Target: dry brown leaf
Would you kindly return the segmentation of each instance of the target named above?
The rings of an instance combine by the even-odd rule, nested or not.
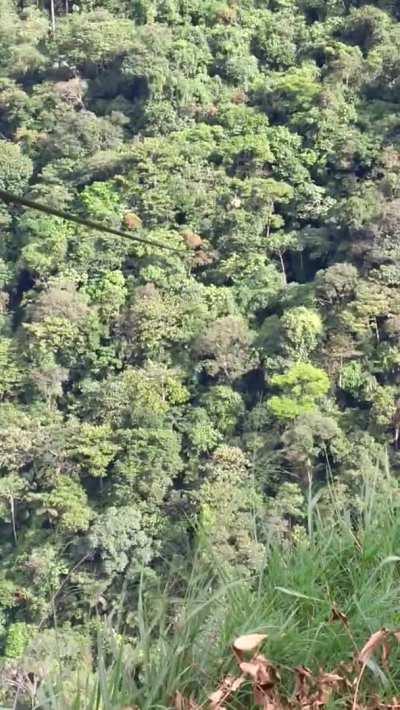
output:
[[[240,653],[248,652],[252,652],[256,651],[267,637],[267,635],[263,634],[251,634],[245,635],[236,638],[233,644],[234,649]]]
[[[281,701],[277,692],[273,689],[265,690],[256,685],[253,689],[254,700],[255,704],[262,708],[264,710],[282,710],[283,707]]]
[[[245,681],[244,675],[240,677],[232,676],[226,676],[221,683],[218,689],[209,696],[210,706],[211,710],[222,710],[222,704],[234,693],[238,690]]]
[[[318,680],[325,683],[330,683],[335,684],[344,680],[342,676],[336,673],[322,672],[322,673]]]
[[[249,676],[254,680],[257,680],[257,678],[259,667],[257,663],[251,661],[249,662],[241,662],[239,667],[241,671],[245,674]]]
[[[270,687],[275,685],[280,679],[279,673],[276,667],[262,655],[258,655],[253,657],[250,662],[244,662],[240,663],[240,668],[243,673],[250,676],[257,684],[264,687],[268,686]]]
[[[310,669],[302,665],[294,668],[294,671],[299,679],[312,679],[313,675]]]
[[[316,681],[317,689],[316,697],[314,700],[314,704],[319,707],[327,704],[334,692],[340,689],[344,681],[343,677],[335,673],[326,673],[322,672]]]
[[[259,682],[265,683],[276,684],[280,681],[280,675],[277,667],[262,655],[260,654],[253,658],[254,661],[258,663],[260,671],[260,678]]]
[[[400,700],[393,698],[391,703],[386,703],[380,702],[379,698],[374,698],[374,704],[373,706],[371,705],[369,710],[382,710],[399,710],[400,706]]]
[[[311,692],[311,682],[313,677],[311,671],[306,666],[300,666],[293,669],[296,674],[296,682],[295,691],[294,695],[297,702],[299,702],[304,710],[307,706],[311,706],[310,694]]]
[[[255,704],[266,710],[282,710],[282,704],[277,686],[273,683],[262,684],[255,682],[253,685],[253,695]]]
[[[282,710],[282,704],[277,689],[277,685],[280,679],[279,673],[276,667],[264,656],[260,654],[255,654],[250,661],[244,661],[240,662],[240,668],[244,676],[248,676],[252,681],[254,700],[255,704],[266,710]]]
[[[366,665],[370,659],[372,655],[387,639],[389,634],[388,630],[383,628],[372,635],[362,649],[358,655],[358,660],[361,664]]]

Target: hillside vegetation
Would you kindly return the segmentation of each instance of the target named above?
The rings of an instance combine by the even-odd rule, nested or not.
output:
[[[150,244],[113,236],[13,204],[0,203],[0,649],[3,702],[28,702],[57,657],[71,684],[60,708],[72,700],[71,679],[83,653],[88,665],[102,658],[99,671],[105,688],[110,649],[100,654],[97,644],[107,625],[116,644],[121,630],[132,654],[144,632],[143,594],[150,599],[157,619],[156,587],[181,600],[188,592],[188,571],[196,554],[202,584],[195,606],[221,586],[240,580],[249,596],[276,584],[319,599],[342,595],[354,552],[363,584],[386,557],[396,557],[400,457],[400,6],[395,0],[131,0],[0,0],[0,189],[121,230]],[[379,492],[377,530],[390,518],[392,547],[382,556],[385,537],[378,533],[365,563],[357,541],[345,567],[336,558],[332,592],[308,589],[302,557],[329,570],[329,548],[321,543],[335,530],[335,550],[356,537],[364,524],[370,490]],[[394,629],[397,562],[388,565],[393,576],[380,612],[367,618],[358,606],[358,649],[381,624]],[[275,658],[290,667],[313,652],[320,617],[294,644],[293,658]],[[265,630],[268,620],[250,617],[245,603],[228,643],[240,632]],[[290,623],[292,598],[276,593],[274,625]],[[153,662],[161,643],[150,622]],[[285,559],[300,576],[285,584]],[[161,640],[170,644],[171,622],[169,609]],[[150,702],[168,704],[167,687]],[[227,655],[228,637],[215,632]],[[324,665],[330,653],[326,649],[314,663]]]

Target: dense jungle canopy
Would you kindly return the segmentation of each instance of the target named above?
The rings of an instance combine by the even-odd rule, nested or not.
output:
[[[48,650],[54,625],[64,633],[66,657],[77,639],[93,636],[98,618],[120,608],[123,593],[125,631],[134,635],[137,621],[129,611],[139,578],[161,579],[171,561],[190,559],[192,547],[205,543],[223,566],[251,575],[262,561],[266,536],[281,536],[294,543],[307,534],[307,509],[317,495],[322,514],[330,518],[332,490],[337,504],[359,514],[361,489],[378,468],[389,497],[397,493],[400,366],[400,8],[395,0],[173,0],[0,0],[0,189],[175,247],[175,252],[101,233],[15,205],[0,205],[0,656],[18,659],[28,640],[38,634]]]

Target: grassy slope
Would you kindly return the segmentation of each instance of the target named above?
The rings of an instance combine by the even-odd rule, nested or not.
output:
[[[268,633],[268,638],[263,648],[264,654],[280,667],[283,685],[291,693],[294,675],[288,670],[303,663],[317,673],[319,668],[330,671],[353,657],[356,645],[359,650],[374,631],[382,627],[395,628],[400,624],[399,595],[400,523],[395,495],[389,500],[382,489],[382,482],[377,478],[373,487],[366,490],[363,503],[364,513],[357,526],[351,525],[347,514],[334,514],[332,522],[322,524],[315,507],[312,521],[313,537],[295,546],[277,542],[273,535],[264,570],[256,579],[219,579],[212,584],[201,571],[202,563],[195,564],[186,588],[185,597],[173,601],[171,588],[158,595],[148,594],[140,602],[137,610],[140,632],[135,662],[118,657],[106,666],[99,660],[96,674],[89,679],[80,679],[81,689],[59,682],[42,690],[42,706],[59,710],[66,707],[109,710],[127,705],[142,708],[168,707],[176,690],[203,703],[225,674],[237,668],[229,647],[237,635],[252,632]],[[383,676],[379,666],[367,667],[361,686],[361,695],[371,696],[373,692],[390,697],[400,692],[400,665],[394,661],[400,656],[396,648],[389,668]],[[334,605],[349,618],[350,635],[344,624],[329,620]]]

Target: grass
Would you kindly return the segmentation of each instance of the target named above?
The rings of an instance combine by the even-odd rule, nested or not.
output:
[[[54,710],[115,710],[126,707],[144,710],[170,707],[176,690],[202,704],[225,675],[237,669],[230,647],[236,636],[253,632],[266,633],[268,637],[263,647],[263,654],[280,667],[283,686],[289,694],[293,689],[292,667],[304,664],[316,672],[321,668],[330,672],[341,663],[348,662],[374,632],[383,627],[395,629],[400,625],[399,586],[400,554],[400,520],[395,503],[378,494],[378,485],[375,491],[367,490],[364,501],[364,512],[354,530],[347,515],[337,513],[329,523],[321,521],[315,505],[312,522],[312,537],[295,546],[272,538],[266,553],[265,566],[258,576],[243,578],[210,577],[199,557],[193,566],[182,595],[174,596],[175,583],[160,591],[146,593],[143,583],[137,609],[138,633],[133,654],[127,656],[126,647],[117,640],[111,644],[106,630],[100,637],[96,667],[93,673],[69,678],[48,679],[41,687],[32,707]],[[388,698],[400,694],[400,654],[395,647],[390,669],[382,669],[378,658],[366,668],[360,688],[360,697],[375,694]],[[349,625],[331,619],[333,606],[346,616]]]

